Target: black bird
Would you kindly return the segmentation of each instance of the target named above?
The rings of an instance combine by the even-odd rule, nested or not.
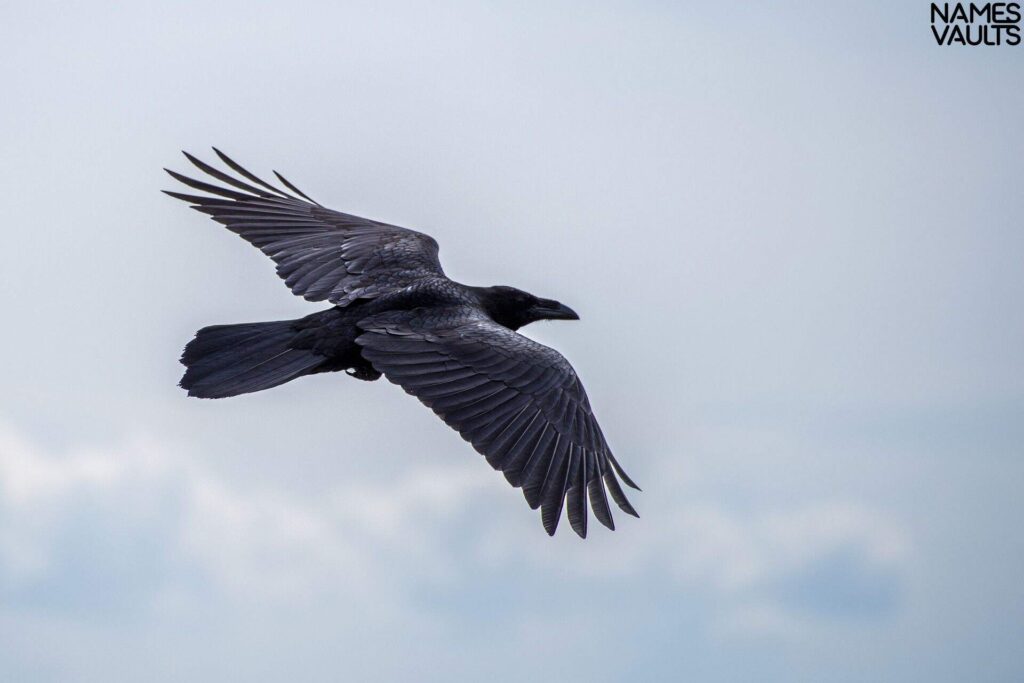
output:
[[[292,292],[311,301],[329,301],[333,307],[296,320],[203,327],[185,348],[181,360],[187,369],[179,385],[192,397],[221,398],[272,388],[304,375],[343,370],[355,378],[371,381],[384,375],[426,405],[474,446],[515,487],[521,487],[531,509],[541,508],[544,528],[553,536],[566,501],[570,525],[581,538],[587,535],[587,497],[598,521],[614,530],[607,492],[624,512],[637,517],[617,478],[638,489],[615,460],[595,418],[580,380],[563,355],[516,332],[519,328],[538,320],[578,320],[577,314],[566,305],[507,286],[475,287],[453,282],[441,271],[437,242],[427,234],[323,208],[275,171],[285,191],[261,180],[215,148],[219,159],[240,177],[219,170],[185,152],[187,159],[204,173],[231,188],[198,180],[165,169],[174,179],[211,197],[165,191],[218,221],[269,256]]]

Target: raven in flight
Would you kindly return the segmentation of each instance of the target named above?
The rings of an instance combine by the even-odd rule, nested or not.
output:
[[[197,180],[168,170],[173,179],[210,196],[164,191],[227,227],[277,262],[277,272],[292,292],[310,301],[329,301],[333,307],[296,320],[203,327],[185,348],[181,360],[187,369],[179,385],[192,397],[221,398],[272,388],[304,375],[343,370],[355,378],[372,381],[383,375],[416,397],[474,446],[515,487],[521,487],[531,509],[541,508],[543,527],[552,536],[565,506],[572,529],[584,539],[587,531],[587,498],[599,522],[614,530],[607,493],[625,513],[637,516],[617,480],[638,489],[613,457],[575,371],[561,354],[516,332],[527,323],[547,319],[578,320],[577,314],[566,305],[507,286],[472,287],[447,279],[439,263],[437,242],[427,234],[327,209],[313,200],[275,171],[285,191],[261,180],[215,148],[217,156],[237,177],[184,153],[189,161],[208,176],[230,187]]]

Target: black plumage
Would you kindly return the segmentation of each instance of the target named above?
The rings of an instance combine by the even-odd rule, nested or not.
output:
[[[615,460],[595,418],[579,378],[563,355],[516,332],[522,326],[543,319],[579,319],[568,306],[509,287],[472,287],[447,279],[440,266],[437,241],[423,233],[326,209],[275,172],[287,191],[266,183],[217,150],[216,154],[239,178],[185,153],[190,163],[226,187],[168,171],[173,178],[205,195],[165,192],[192,205],[260,249],[277,264],[277,272],[293,292],[311,301],[327,301],[335,306],[298,320],[213,326],[201,329],[186,347],[181,360],[187,368],[180,385],[193,397],[220,398],[268,389],[304,375],[343,370],[356,378],[373,381],[383,375],[416,397],[471,443],[514,487],[521,487],[530,508],[540,508],[544,528],[553,535],[565,507],[572,529],[583,538],[587,535],[587,501],[600,523],[615,529],[607,495],[627,514],[637,516],[618,482],[637,488]]]

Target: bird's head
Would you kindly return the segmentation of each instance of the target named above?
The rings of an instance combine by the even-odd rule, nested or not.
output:
[[[509,286],[494,286],[479,289],[482,306],[494,321],[510,329],[515,330],[530,323],[541,320],[579,320],[578,314],[567,306],[555,300],[539,298],[527,292]]]

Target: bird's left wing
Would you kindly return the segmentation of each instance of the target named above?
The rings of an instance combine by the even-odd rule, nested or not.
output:
[[[255,246],[276,262],[278,274],[295,294],[311,301],[329,301],[342,307],[359,298],[370,299],[405,287],[423,278],[444,276],[438,257],[438,244],[432,237],[416,231],[327,209],[309,198],[277,173],[278,178],[295,196],[259,179],[215,148],[222,161],[244,180],[213,167],[187,153],[188,160],[213,179],[228,184],[230,188],[167,171],[175,179],[192,188],[215,196],[205,196],[166,191],[168,195],[188,202]]]
[[[542,507],[542,523],[549,534],[554,534],[566,499],[570,524],[582,538],[587,534],[587,494],[596,517],[607,527],[614,529],[605,486],[621,509],[635,516],[635,511],[624,495],[616,477],[637,488],[617,464],[594,416],[582,385],[571,365],[560,353],[498,324],[470,305],[388,312],[369,317],[358,324],[365,331],[357,340],[365,357],[390,380],[418,398],[473,445],[495,469],[501,469],[512,486],[521,487],[531,508]]]

